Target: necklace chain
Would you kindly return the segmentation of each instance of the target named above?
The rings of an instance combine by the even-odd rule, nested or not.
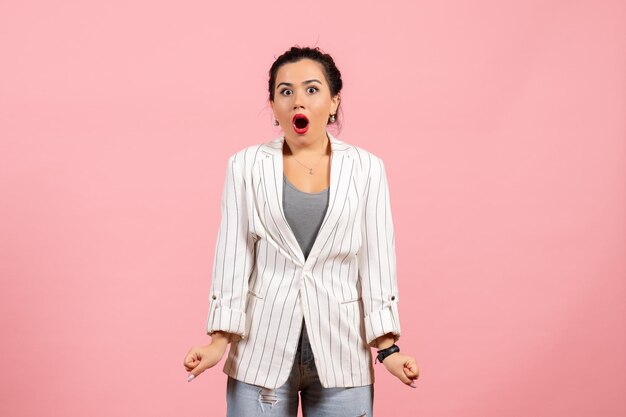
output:
[[[292,154],[293,158],[301,165],[308,169],[309,170],[309,174],[312,175],[314,174],[313,169],[314,168],[318,165],[325,154],[324,152],[320,157],[318,161],[313,167],[309,167],[304,164],[301,162]]]

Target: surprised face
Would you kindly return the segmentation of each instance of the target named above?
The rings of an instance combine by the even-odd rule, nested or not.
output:
[[[305,58],[295,62],[282,65],[277,72],[275,85],[274,100],[270,102],[274,114],[284,132],[285,136],[297,141],[311,142],[325,134],[329,116],[336,113],[339,103],[339,97],[331,97],[329,86],[325,78],[322,65],[313,60]]]

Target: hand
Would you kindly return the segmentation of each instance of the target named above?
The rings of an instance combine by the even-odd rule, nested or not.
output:
[[[226,344],[220,343],[212,343],[205,346],[199,346],[191,348],[185,357],[183,365],[188,372],[190,372],[188,376],[188,382],[192,381],[192,380],[207,369],[216,365],[222,358],[226,348]]]
[[[412,356],[405,355],[399,352],[395,352],[384,359],[383,363],[388,371],[400,379],[405,384],[415,388],[414,380],[418,379],[419,375],[419,371],[415,360]]]

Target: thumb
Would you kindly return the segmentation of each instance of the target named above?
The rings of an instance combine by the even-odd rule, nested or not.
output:
[[[190,382],[199,375],[207,369],[207,367],[202,360],[189,372],[188,376],[187,381]]]
[[[404,368],[404,374],[406,377],[406,379],[405,383],[415,388],[415,384],[414,380],[417,379],[417,375],[410,370],[409,370],[406,368]]]
[[[404,384],[409,386],[413,388],[416,388],[415,382],[412,380],[414,379],[408,372],[406,368],[403,368],[403,373],[399,377]]]
[[[409,386],[413,388],[416,388],[416,386],[414,382],[408,377],[406,376],[405,372],[401,372],[398,376],[398,377],[404,384]]]

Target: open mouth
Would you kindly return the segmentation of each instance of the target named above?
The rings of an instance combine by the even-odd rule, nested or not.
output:
[[[304,133],[308,130],[309,122],[308,118],[305,115],[301,114],[295,114],[292,121],[293,122],[294,130],[298,133]]]

